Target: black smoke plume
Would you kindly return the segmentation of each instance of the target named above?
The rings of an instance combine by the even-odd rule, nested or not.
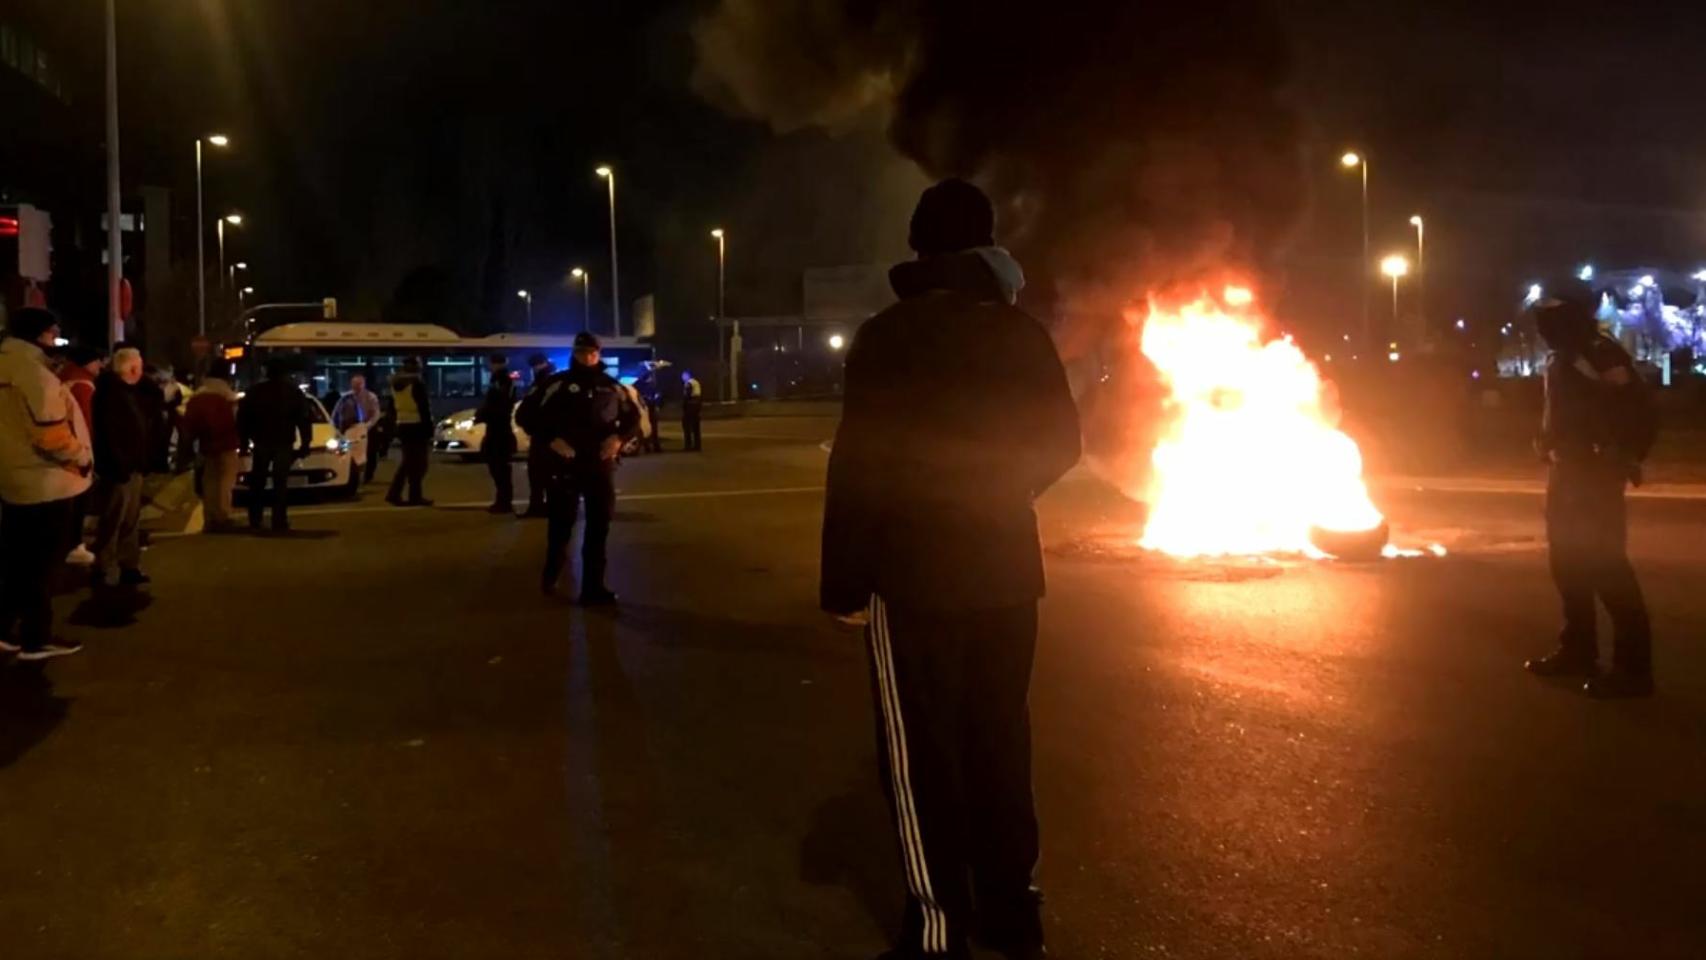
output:
[[[1285,42],[1268,5],[1250,0],[1176,0],[1166,3],[1102,0],[1009,4],[956,0],[725,0],[697,26],[699,91],[731,112],[767,121],[780,132],[815,125],[835,130],[872,111],[885,111],[891,143],[932,177],[967,175],[988,188],[1000,206],[1003,239],[1021,255],[1034,279],[1030,305],[1055,319],[1069,354],[1088,348],[1101,325],[1118,321],[1121,307],[1154,290],[1195,282],[1230,268],[1259,274],[1286,236],[1305,199],[1297,116],[1285,98],[1289,67]]]

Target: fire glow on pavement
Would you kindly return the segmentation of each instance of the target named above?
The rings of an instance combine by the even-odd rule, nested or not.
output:
[[[1234,286],[1219,298],[1206,294],[1174,304],[1152,296],[1144,309],[1129,311],[1126,320],[1167,387],[1166,422],[1152,454],[1148,480],[1125,492],[1150,507],[1140,546],[1176,557],[1216,557],[1288,554],[1321,558],[1332,554],[1317,544],[1320,533],[1376,536],[1383,556],[1422,555],[1385,544],[1384,517],[1372,502],[1362,476],[1362,458],[1356,443],[1338,428],[1339,410],[1315,367],[1289,337],[1263,340],[1264,319],[1248,287]]]

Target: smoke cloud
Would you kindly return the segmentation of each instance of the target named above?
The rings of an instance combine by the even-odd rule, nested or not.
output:
[[[1290,67],[1282,33],[1267,5],[1255,0],[1083,0],[1068,4],[993,4],[956,0],[725,0],[697,25],[697,91],[733,114],[764,120],[780,133],[811,125],[835,130],[878,112],[886,118],[891,143],[932,177],[967,176],[985,185],[999,206],[1003,239],[1020,254],[1037,284],[1029,303],[1053,319],[1069,354],[1087,349],[1120,318],[1120,307],[1156,290],[1241,268],[1259,276],[1300,212],[1305,195],[1296,113],[1285,97]]]
[[[1069,3],[992,4],[978,0],[724,0],[697,25],[697,91],[732,114],[765,121],[778,133],[814,126],[834,131],[872,118],[886,124],[890,143],[931,177],[963,176],[983,184],[998,206],[998,235],[1023,261],[1030,281],[1023,304],[1048,321],[1075,380],[1091,459],[1125,489],[1141,485],[1166,395],[1123,314],[1150,294],[1194,287],[1215,290],[1231,276],[1261,289],[1307,198],[1299,118],[1287,95],[1291,66],[1283,31],[1261,0],[1075,0]]]

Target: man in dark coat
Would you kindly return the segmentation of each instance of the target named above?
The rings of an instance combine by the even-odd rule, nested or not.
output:
[[[1031,790],[1028,692],[1044,578],[1033,501],[1074,465],[1080,454],[1079,418],[1049,333],[1013,304],[1024,277],[1017,264],[993,241],[993,209],[981,190],[951,179],[926,190],[912,219],[910,241],[919,258],[894,267],[889,278],[901,301],[863,324],[846,359],[845,407],[829,464],[822,548],[821,605],[844,621],[866,622],[879,719],[879,760],[901,844],[909,895],[899,944],[889,957],[966,956],[969,935],[1012,959],[1044,956],[1039,894],[1031,887],[1039,840]]]
[[[144,474],[150,471],[159,427],[155,420],[157,410],[145,381],[143,357],[135,348],[123,347],[114,352],[111,368],[100,375],[93,398],[94,426],[92,430],[96,481],[95,503],[97,512],[94,582],[97,589],[145,584],[149,580],[141,570],[140,520]]]
[[[312,446],[312,403],[293,380],[283,364],[275,362],[267,366],[267,378],[249,389],[239,403],[237,419],[242,443],[252,451],[249,488],[249,525],[252,530],[261,530],[265,492],[269,482],[273,485],[272,506],[272,528],[276,533],[289,531],[287,496],[290,468],[295,460],[307,456]]]
[[[480,450],[494,483],[494,501],[488,510],[495,514],[513,515],[513,474],[511,462],[517,447],[513,426],[513,415],[515,400],[514,385],[505,357],[501,354],[490,357],[490,385],[481,406],[473,419],[485,427]]]

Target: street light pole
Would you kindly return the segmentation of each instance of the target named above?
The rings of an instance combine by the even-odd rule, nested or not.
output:
[[[122,313],[123,270],[121,214],[120,158],[115,6],[113,0],[106,0],[106,118],[108,229],[108,317],[111,342],[115,345],[124,340],[124,319]]]
[[[613,336],[621,337],[619,279],[616,210],[616,180],[613,168],[607,165],[597,168],[596,173],[608,182],[610,237],[610,252],[612,279],[612,312]]]
[[[532,323],[531,310],[532,298],[531,292],[525,289],[517,290],[518,297],[524,301],[525,311],[525,330],[531,333]]]
[[[1372,349],[1373,343],[1369,286],[1364,272],[1371,261],[1370,248],[1369,165],[1368,158],[1354,151],[1348,151],[1341,158],[1341,164],[1346,168],[1359,167],[1361,180],[1361,208],[1362,254],[1357,275],[1363,310],[1363,336],[1366,349]]]
[[[580,281],[583,292],[583,309],[582,328],[583,332],[590,330],[590,298],[589,273],[586,269],[576,266],[571,271],[571,277]]]
[[[230,142],[225,135],[215,134],[204,137],[197,137],[195,144],[195,180],[196,184],[197,264],[198,334],[206,335],[205,263],[204,246],[205,227],[203,197],[203,140],[215,146],[224,147]]]
[[[717,241],[718,263],[717,286],[717,316],[719,328],[719,344],[721,344],[721,326],[727,320],[725,295],[726,257],[726,233],[721,227],[711,230],[711,236]],[[728,361],[728,386],[725,390],[725,401],[738,397],[739,370],[742,342],[739,325],[737,320],[731,327]]]
[[[1398,285],[1401,278],[1409,273],[1409,264],[1406,258],[1398,254],[1386,256],[1380,263],[1380,271],[1392,280],[1392,318],[1393,334],[1395,338],[1398,321]]]
[[[1427,317],[1425,251],[1425,230],[1424,219],[1417,213],[1411,216],[1409,221],[1416,231],[1417,262],[1416,267],[1418,326],[1418,343],[1427,336]]]

